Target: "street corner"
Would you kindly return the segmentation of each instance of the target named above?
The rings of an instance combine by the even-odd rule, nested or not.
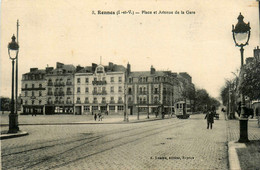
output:
[[[1,133],[0,140],[2,140],[12,138],[20,137],[24,136],[29,135],[29,133],[24,131],[19,131],[16,133],[7,133],[7,131],[5,132],[6,131],[2,132]]]

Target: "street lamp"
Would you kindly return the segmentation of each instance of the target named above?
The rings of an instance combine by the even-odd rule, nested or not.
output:
[[[8,51],[9,57],[12,61],[12,83],[11,100],[11,112],[9,116],[9,129],[8,133],[17,133],[19,131],[18,122],[18,116],[14,111],[14,63],[18,55],[19,47],[19,46],[15,40],[16,38],[13,34],[12,39],[12,40],[8,45]]]
[[[240,14],[237,19],[238,19],[238,22],[235,27],[232,24],[232,32],[234,41],[236,46],[240,47],[241,57],[241,70],[240,68],[241,74],[243,74],[244,56],[244,46],[248,45],[248,43],[250,36],[250,28],[251,30],[249,23],[247,24],[243,21],[244,17]],[[243,94],[243,92],[241,92],[241,113],[239,121],[240,121],[240,138],[238,142],[244,143],[245,142],[249,142],[248,137],[248,119],[246,115],[245,114],[245,98]],[[241,75],[241,80],[239,81],[243,81],[243,75]]]

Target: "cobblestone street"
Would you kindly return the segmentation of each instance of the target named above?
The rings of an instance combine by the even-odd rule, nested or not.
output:
[[[212,130],[206,129],[206,120],[204,120],[204,115],[194,115],[189,119],[178,119],[174,118],[140,123],[118,124],[97,124],[75,125],[52,125],[22,126],[23,130],[29,132],[28,136],[10,139],[1,141],[2,145],[2,169],[228,169],[226,126],[226,122],[223,115],[220,115],[220,120],[216,120]]]

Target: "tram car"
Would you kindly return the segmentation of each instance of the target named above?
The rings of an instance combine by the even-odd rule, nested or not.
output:
[[[188,119],[192,113],[191,111],[190,104],[186,104],[184,101],[180,101],[174,104],[174,106],[175,114],[177,118],[182,119]]]

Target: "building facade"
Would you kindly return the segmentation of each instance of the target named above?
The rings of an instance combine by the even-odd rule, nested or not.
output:
[[[106,66],[94,64],[90,66],[84,67],[69,65],[57,62],[56,68],[48,67],[44,70],[39,70],[36,68],[31,68],[30,72],[23,75],[22,84],[23,113],[52,114],[93,114],[97,112],[102,112],[106,114],[122,114],[126,112],[131,115],[136,114],[166,113],[174,113],[174,104],[179,101],[184,101],[188,104],[191,104],[191,100],[186,100],[184,93],[188,87],[192,86],[194,88],[190,75],[186,73],[174,73],[170,71],[157,71],[151,66],[150,71],[131,71],[131,65],[128,63],[126,68],[121,65],[117,65],[110,62]]]
[[[72,65],[65,65],[62,63],[58,63],[57,61],[56,67],[55,69],[51,68],[47,68],[45,77],[47,85],[46,89],[47,93],[46,98],[46,114],[57,114],[61,113],[66,114],[74,114],[74,105],[73,101],[74,95],[74,74],[76,70],[74,66]]]
[[[125,67],[111,63],[107,66],[100,65],[94,64],[90,67],[86,67],[82,69],[75,74],[74,85],[75,83],[75,91],[74,95],[75,111],[76,114],[93,114],[97,112],[102,112],[108,114],[122,114],[124,111],[124,98],[125,76]]]
[[[26,114],[35,114],[33,113],[40,114],[45,114],[46,96],[46,80],[45,82],[46,71],[44,70],[38,70],[38,68],[31,68],[29,73],[23,74],[22,77],[21,93],[22,105],[22,112]]]

